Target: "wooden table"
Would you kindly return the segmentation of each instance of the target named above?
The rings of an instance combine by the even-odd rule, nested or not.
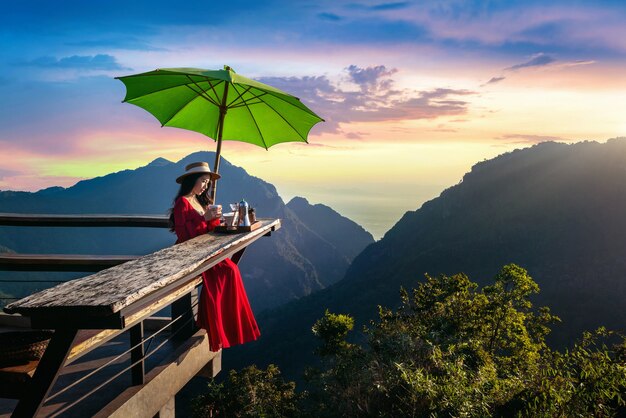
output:
[[[175,311],[184,312],[191,318],[191,293],[200,282],[200,274],[229,256],[236,263],[248,246],[259,238],[281,228],[280,220],[262,219],[260,228],[250,232],[230,234],[206,234],[83,278],[63,283],[10,304],[3,309],[8,313],[17,313],[30,317],[32,328],[55,329],[54,334],[37,368],[26,393],[20,400],[13,414],[14,417],[31,417],[37,413],[66,361],[76,358],[126,330],[131,330],[131,345],[143,339],[142,320],[171,304],[174,318]],[[133,370],[133,382],[140,385],[143,380],[143,364]],[[80,330],[99,330],[86,339],[76,340]],[[141,358],[144,350],[138,350],[133,357]],[[193,324],[190,325],[188,335],[193,334]]]

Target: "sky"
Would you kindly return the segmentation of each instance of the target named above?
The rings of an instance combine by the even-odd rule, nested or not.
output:
[[[239,142],[224,142],[222,157],[276,186],[285,202],[297,195],[329,206],[354,220],[379,238],[407,211],[415,210],[461,180],[476,162],[544,141],[575,142],[586,140],[604,141],[626,135],[626,1],[337,1],[188,1],[177,6],[168,1],[1,1],[3,12],[0,16],[0,190],[36,191],[51,186],[69,187],[80,180],[146,165],[159,156],[175,162],[194,151],[214,151],[216,142],[198,133],[172,128],[162,128],[155,118],[140,108],[122,102],[126,89],[115,77],[171,67],[219,69],[228,64],[238,73],[272,85],[295,95],[326,120],[312,128],[307,143],[282,143],[267,150]]]

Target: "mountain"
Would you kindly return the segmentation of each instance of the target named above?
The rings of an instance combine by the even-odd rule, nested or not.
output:
[[[305,198],[299,197],[295,197],[287,203],[287,207],[293,211],[306,225],[315,225],[315,232],[321,237],[327,241],[336,248],[339,253],[344,254],[351,260],[355,257],[368,245],[374,242],[373,236],[363,228],[356,224],[351,220],[341,215],[328,206],[321,204],[311,205]]]
[[[255,208],[258,217],[281,218],[283,227],[269,238],[263,238],[247,250],[240,264],[242,273],[253,308],[257,311],[275,306],[324,288],[342,278],[355,254],[374,241],[363,234],[363,229],[332,210],[325,212],[325,218],[316,218],[316,224],[301,220],[295,212],[284,204],[274,186],[256,177],[222,159],[220,170],[222,176],[218,189],[218,201],[227,209],[230,202],[238,202],[243,196]],[[81,181],[69,188],[53,187],[33,193],[6,191],[0,192],[0,212],[33,213],[102,214],[165,214],[170,207],[178,186],[174,180],[191,161],[214,161],[214,152],[200,152],[188,156],[176,163],[160,158],[143,167],[133,170],[126,170],[93,179]],[[136,228],[55,228],[1,227],[0,232],[0,245],[21,253],[145,254],[173,244],[175,237],[171,232],[162,229]],[[316,232],[319,227],[335,224],[342,225],[340,234],[356,235],[355,248],[344,249],[334,244],[344,239],[326,231],[322,236]],[[33,285],[3,283],[2,289],[13,294],[24,294],[40,288]],[[0,278],[14,277],[32,278],[35,273],[0,272]],[[57,280],[61,277],[79,277],[84,274],[60,275],[56,272],[43,275]],[[298,210],[308,211],[306,204],[300,204]]]
[[[556,347],[568,346],[585,331],[604,325],[611,329],[626,330],[626,199],[626,139],[614,139],[606,143],[586,142],[574,144],[543,143],[476,164],[460,183],[446,190],[437,198],[426,203],[418,210],[406,213],[380,241],[370,245],[355,258],[344,279],[321,291],[262,315],[259,321],[263,335],[259,341],[237,350],[235,365],[277,363],[288,377],[297,378],[302,366],[313,359],[310,353],[315,345],[310,328],[327,308],[336,313],[350,313],[357,318],[356,329],[377,315],[377,305],[392,307],[399,305],[399,287],[412,288],[425,276],[463,272],[480,284],[488,283],[504,264],[515,263],[527,269],[542,290],[533,301],[538,306],[549,306],[563,321],[553,327],[549,342]]]

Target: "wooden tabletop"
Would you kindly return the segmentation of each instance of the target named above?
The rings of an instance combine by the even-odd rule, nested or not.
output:
[[[209,233],[114,267],[99,272],[95,274],[67,282],[34,294],[8,305],[3,309],[8,313],[19,313],[25,316],[44,318],[86,318],[119,316],[122,311],[139,303],[148,303],[146,299],[155,297],[186,279],[190,280],[237,251],[244,248],[257,239],[280,227],[280,220],[261,219],[262,226],[251,232],[228,234]]]

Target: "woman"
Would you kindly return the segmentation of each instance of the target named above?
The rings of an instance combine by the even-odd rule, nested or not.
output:
[[[238,267],[229,259],[225,259],[203,274],[203,289],[200,297],[197,322],[198,326],[208,331],[211,352],[258,339],[260,334],[257,324],[249,304]],[[175,180],[181,185],[175,199],[170,218],[171,228],[176,234],[180,243],[213,230],[220,223],[221,209],[209,208],[211,202],[207,192],[212,181],[221,177],[211,171],[209,165],[204,162],[188,164],[185,172]]]

